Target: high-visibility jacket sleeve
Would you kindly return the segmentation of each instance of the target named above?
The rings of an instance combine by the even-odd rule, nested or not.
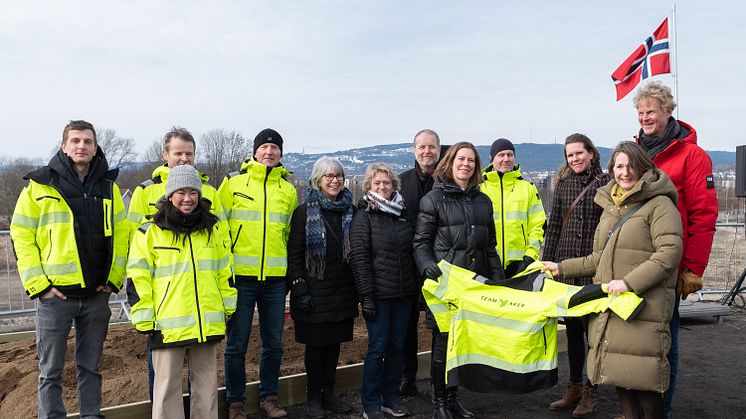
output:
[[[538,260],[541,245],[544,240],[545,227],[546,223],[546,214],[536,186],[530,183],[530,191],[527,212],[527,225],[528,229],[527,234],[527,245],[525,249],[525,256],[531,257],[534,260]]]
[[[626,321],[632,320],[644,305],[644,300],[632,292],[626,292],[619,295],[610,295],[606,293],[604,285],[594,284],[580,287],[563,284],[550,280],[545,280],[545,288],[560,287],[566,295],[572,293],[569,298],[561,297],[556,300],[555,311],[546,314],[550,317],[578,317],[610,310]]]
[[[423,296],[428,307],[435,318],[438,328],[441,332],[445,332],[449,331],[451,320],[451,312],[447,302],[446,291],[447,293],[447,284],[441,284],[437,281],[430,279],[425,279],[422,289]]]
[[[148,206],[146,190],[141,186],[135,187],[135,189],[131,197],[127,215],[127,219],[130,226],[130,236],[133,237],[142,223],[147,222],[146,215],[150,212]]]
[[[234,285],[234,279],[230,255],[231,255],[229,247],[230,242],[227,230],[227,222],[214,228],[215,234],[219,234],[223,237],[218,239],[218,243],[224,243],[219,248],[219,260],[226,260],[225,264],[221,266],[218,272],[218,283],[221,296],[223,303],[226,316],[230,316],[235,312],[237,305],[237,290]]]
[[[153,300],[153,274],[155,269],[153,255],[151,251],[152,247],[148,242],[147,225],[140,227],[134,236],[130,247],[127,265],[127,274],[134,289],[127,293],[138,296],[134,299],[130,300],[131,307],[130,314],[131,321],[135,326],[138,331],[145,332],[155,330],[155,304]]]
[[[24,289],[31,298],[35,298],[49,289],[52,285],[44,272],[42,265],[40,250],[36,237],[40,219],[40,209],[32,196],[33,183],[31,181],[22,191],[17,201],[10,227],[10,234],[13,244],[17,260],[17,265]]]
[[[108,279],[108,283],[113,289],[116,294],[123,287],[124,281],[126,263],[130,238],[130,223],[128,222],[123,201],[118,187],[115,183],[113,186],[113,218],[114,222],[113,239],[113,247],[112,264]]]

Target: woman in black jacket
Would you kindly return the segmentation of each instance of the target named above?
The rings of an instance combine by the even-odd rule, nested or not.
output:
[[[455,265],[468,269],[488,278],[499,280],[504,279],[504,273],[496,248],[496,237],[492,204],[489,198],[478,189],[483,177],[479,171],[481,164],[477,149],[470,142],[460,142],[451,146],[436,168],[434,175],[435,183],[432,190],[421,201],[414,242],[415,260],[424,277],[437,279],[442,273],[436,264],[443,259]],[[449,419],[454,416],[467,418],[475,416],[462,406],[457,397],[457,387],[451,387],[446,391],[445,378],[448,332],[439,330],[431,312],[427,310],[427,323],[433,334],[431,372],[433,387],[433,399],[435,403],[434,419]]]
[[[305,345],[305,366],[307,374],[307,415],[312,418],[324,418],[327,409],[335,413],[346,413],[352,411],[352,405],[336,397],[333,392],[341,342],[352,340],[354,319],[357,315],[357,295],[350,265],[350,230],[354,210],[351,191],[344,186],[344,171],[338,160],[324,156],[314,163],[305,202],[295,210],[292,216],[288,247],[288,277],[291,294],[290,304],[292,317],[295,323],[295,340]]]
[[[361,299],[363,316],[366,322],[369,340],[363,371],[361,397],[365,419],[384,418],[382,411],[398,417],[409,415],[408,409],[401,404],[399,391],[403,361],[403,346],[414,301],[413,297],[419,290],[412,245],[414,234],[414,227],[406,212],[399,190],[399,177],[389,165],[378,162],[367,166],[363,183],[364,196],[360,201],[352,224],[352,266],[358,293]]]
[[[551,214],[548,221],[542,260],[557,262],[576,257],[584,256],[592,253],[594,236],[603,208],[595,203],[596,190],[609,182],[610,178],[609,174],[604,174],[600,165],[600,154],[590,139],[582,134],[575,133],[566,138],[564,147],[565,161],[557,174]],[[588,345],[586,342],[588,317],[574,318],[564,318],[568,343],[568,358],[570,370],[570,381],[563,396],[549,405],[549,409],[555,411],[574,408],[573,417],[582,417],[592,414],[596,409],[598,397],[597,389],[588,380],[584,389],[583,382],[583,368]],[[593,284],[593,277],[586,277],[570,279],[559,277],[555,280],[579,286]]]

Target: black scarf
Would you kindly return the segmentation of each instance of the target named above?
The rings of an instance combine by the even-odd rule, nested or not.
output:
[[[651,160],[658,154],[671,144],[671,142],[678,138],[681,131],[681,127],[674,117],[670,116],[666,130],[662,137],[647,136],[642,129],[640,129],[638,139],[639,137],[639,143],[647,150],[648,156]]]

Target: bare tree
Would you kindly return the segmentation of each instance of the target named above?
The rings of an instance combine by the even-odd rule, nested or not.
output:
[[[214,129],[205,133],[200,137],[198,158],[202,169],[210,178],[213,184],[219,184],[224,176],[231,171],[238,170],[242,161],[251,153],[251,144],[243,135],[235,131],[226,131],[222,129]]]
[[[155,165],[159,164],[163,162],[163,139],[154,139],[151,143],[140,155],[140,160],[150,165],[151,164]]]
[[[114,129],[104,128],[97,132],[97,142],[104,152],[108,163],[110,167],[120,167],[125,164],[134,162],[137,156],[135,149],[135,143],[133,138],[120,137]]]
[[[30,172],[44,164],[42,159],[16,158],[14,159],[0,158],[0,196],[4,197],[0,202],[0,229],[8,229],[15,208],[16,202],[22,190],[28,182],[22,178]]]

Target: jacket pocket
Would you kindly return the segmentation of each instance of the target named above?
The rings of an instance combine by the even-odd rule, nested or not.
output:
[[[254,201],[254,197],[253,199],[252,197],[247,195],[240,192],[234,192],[233,195],[236,196],[246,199],[251,200],[249,201]]]
[[[236,245],[239,239],[243,225],[244,224],[240,224],[236,234],[236,238],[235,239],[232,243],[231,247],[231,251],[233,254]]]
[[[168,294],[170,287],[171,282],[170,280],[167,284],[167,286],[164,292],[164,294],[160,302],[156,311],[156,321],[159,313],[168,295]]]
[[[108,237],[112,236],[113,232],[112,224],[113,220],[113,203],[111,199],[104,198],[102,201],[103,205],[104,227],[104,236]]]

